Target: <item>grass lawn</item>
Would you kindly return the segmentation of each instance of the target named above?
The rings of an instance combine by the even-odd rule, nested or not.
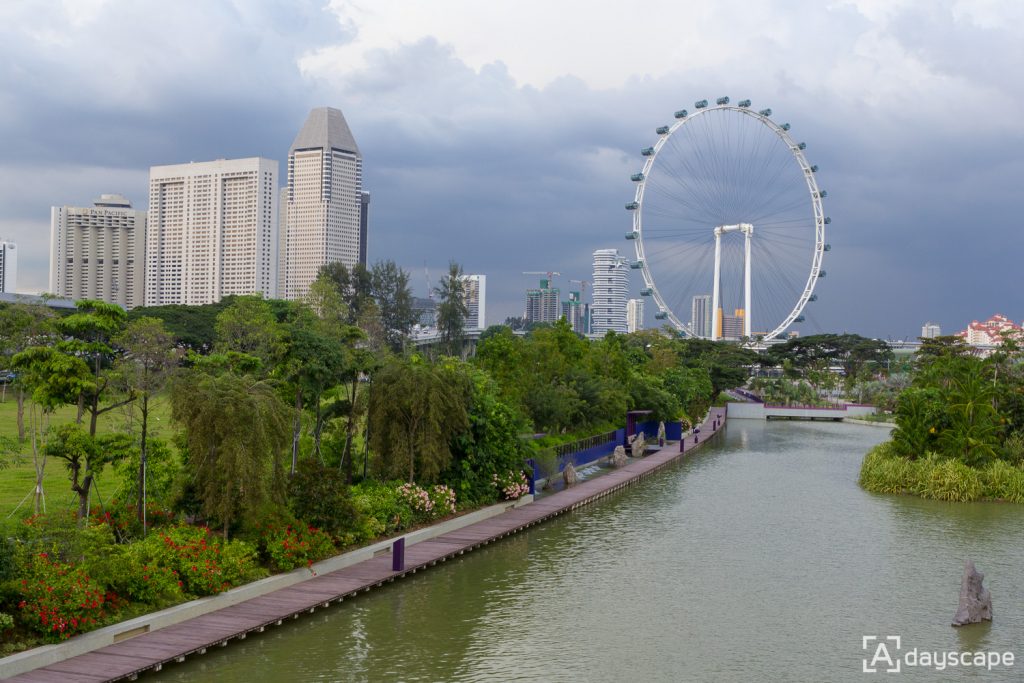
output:
[[[29,406],[25,405],[26,442],[18,443],[17,404],[9,391],[6,400],[0,403],[0,434],[17,444],[17,455],[9,467],[0,470],[0,521],[11,515],[22,517],[32,513],[33,503],[31,493],[34,489],[35,475],[32,459],[29,425]],[[63,460],[47,459],[43,485],[47,511],[77,508],[77,494],[71,491],[68,473]],[[141,425],[141,417],[138,410],[134,410],[134,423],[132,419],[132,411],[125,408],[118,408],[101,415],[97,429],[98,433],[122,432],[132,428],[137,432]],[[169,418],[169,406],[163,396],[150,401],[150,435],[168,440],[173,434]],[[118,484],[112,470],[108,467],[94,481],[103,500],[108,500],[117,492],[112,488]],[[50,426],[74,422],[77,412],[76,406],[65,406],[50,416]],[[83,418],[83,427],[88,428],[88,413]],[[7,456],[6,461],[12,462],[12,456]]]

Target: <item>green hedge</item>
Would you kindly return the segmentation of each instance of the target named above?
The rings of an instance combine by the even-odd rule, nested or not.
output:
[[[961,502],[988,500],[1024,503],[1024,469],[999,460],[980,468],[974,468],[954,459],[941,459],[931,453],[923,458],[911,460],[895,454],[890,441],[875,447],[864,457],[858,483],[865,489],[876,493],[909,494],[931,499]]]

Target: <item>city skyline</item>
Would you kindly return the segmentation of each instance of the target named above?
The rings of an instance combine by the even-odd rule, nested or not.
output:
[[[489,277],[489,320],[496,323],[522,310],[522,272],[541,260],[568,278],[585,278],[595,248],[629,249],[622,239],[639,151],[676,109],[725,94],[771,108],[807,142],[830,194],[825,207],[832,219],[824,280],[799,332],[852,331],[879,337],[915,337],[924,318],[954,330],[991,309],[1022,318],[1024,298],[1014,280],[1013,220],[1023,207],[1015,185],[1024,132],[1015,112],[1024,95],[1009,75],[1022,63],[1020,10],[1013,5],[908,2],[890,6],[851,2],[793,10],[784,3],[724,3],[701,11],[664,4],[644,9],[665,19],[635,34],[623,32],[616,12],[583,5],[548,8],[532,2],[490,12],[501,21],[485,20],[484,9],[443,2],[430,11],[382,2],[371,10],[348,3],[298,3],[286,9],[257,2],[243,9],[191,4],[162,8],[161,22],[146,23],[146,11],[118,1],[43,7],[16,2],[1,9],[4,60],[17,67],[1,75],[7,115],[0,123],[7,144],[0,154],[0,238],[19,245],[19,291],[47,290],[49,206],[86,206],[101,193],[119,193],[141,202],[147,193],[148,167],[206,159],[260,156],[281,161],[308,110],[325,105],[341,109],[358,136],[366,162],[364,185],[374,193],[368,260],[392,259],[409,271],[441,272],[450,258]],[[975,105],[981,123],[966,137],[952,112]],[[952,277],[972,264],[987,269],[986,279]],[[704,48],[728,39],[736,46],[727,54]],[[588,13],[587,31],[571,20],[580,10]],[[558,41],[516,41],[521,32]],[[103,93],[82,104],[80,91]],[[630,296],[641,286],[634,276]]]

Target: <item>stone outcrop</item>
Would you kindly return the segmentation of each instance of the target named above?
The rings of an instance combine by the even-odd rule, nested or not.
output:
[[[566,487],[574,486],[578,481],[578,476],[572,463],[568,463],[565,467],[562,473],[564,483]]]
[[[645,455],[646,449],[646,444],[645,435],[643,432],[639,432],[632,440],[631,449],[633,457],[641,457]]]
[[[959,598],[959,606],[952,623],[953,626],[958,626],[992,620],[992,605],[990,592],[983,587],[984,574],[977,571],[972,560],[966,560]]]
[[[660,421],[658,428],[657,437],[659,446],[664,446],[665,441],[666,437],[666,429],[664,421]]]
[[[624,447],[620,445],[617,445],[610,457],[610,463],[613,467],[618,468],[625,466],[627,463],[627,458]]]

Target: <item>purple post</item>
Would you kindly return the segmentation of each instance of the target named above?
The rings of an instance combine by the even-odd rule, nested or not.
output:
[[[392,570],[397,572],[405,570],[405,537],[402,537],[394,541],[392,548]]]
[[[695,444],[699,442],[699,435],[696,435],[695,433]]]
[[[679,452],[682,453],[685,451],[685,434],[683,434],[680,439],[679,446]]]

